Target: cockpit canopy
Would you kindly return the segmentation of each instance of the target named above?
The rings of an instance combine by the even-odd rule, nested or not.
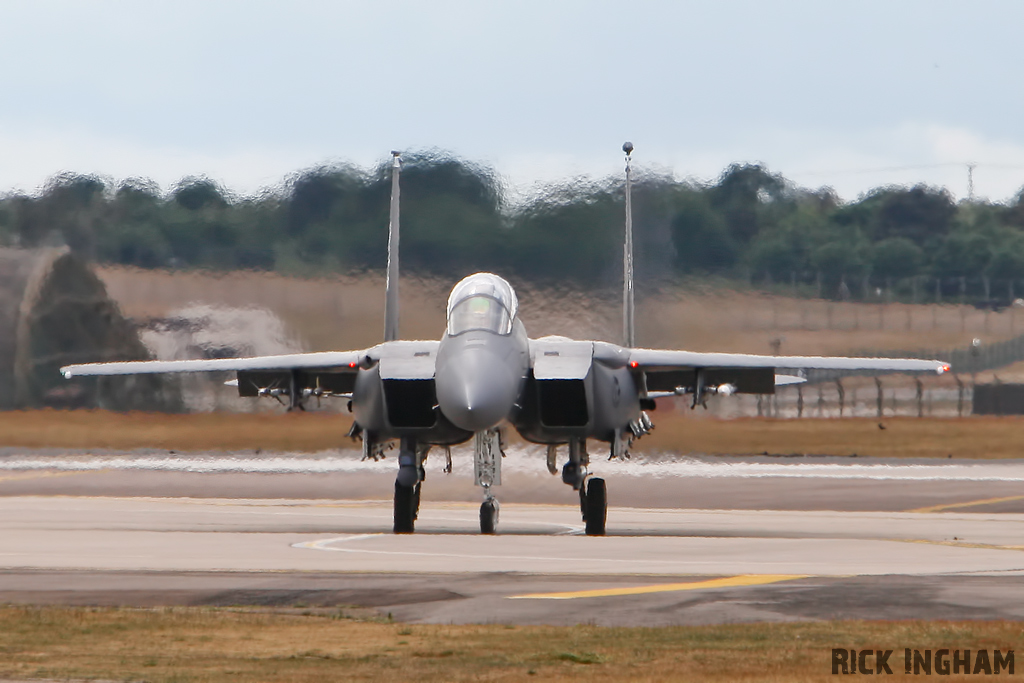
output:
[[[512,286],[499,276],[489,273],[478,273],[465,278],[454,287],[449,297],[447,310],[448,334],[452,336],[471,330],[484,330],[503,335],[510,334],[517,312],[518,302]]]

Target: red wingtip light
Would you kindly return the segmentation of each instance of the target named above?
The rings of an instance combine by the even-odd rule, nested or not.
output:
[[[944,364],[940,367],[939,371],[939,375],[940,374],[951,371],[951,365],[947,364]]]
[[[355,368],[357,364],[356,362],[350,362],[349,365],[350,368]]]
[[[629,364],[631,368],[637,368],[639,364],[637,361],[630,361],[630,363]]]

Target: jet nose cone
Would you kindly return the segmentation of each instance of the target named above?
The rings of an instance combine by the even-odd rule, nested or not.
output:
[[[459,428],[474,432],[481,431],[495,426],[507,417],[516,399],[516,381],[507,367],[493,354],[482,350],[462,353],[437,374],[435,381],[439,406],[446,418]]]

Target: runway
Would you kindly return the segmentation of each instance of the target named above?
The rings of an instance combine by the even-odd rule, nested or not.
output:
[[[573,492],[545,472],[515,466],[507,468],[498,536],[479,536],[475,492],[463,466],[451,478],[429,471],[416,535],[391,535],[391,502],[379,493],[394,481],[380,463],[362,463],[342,453],[304,460],[276,455],[175,458],[169,454],[0,453],[0,601],[19,603],[264,605],[278,608],[373,609],[407,621],[442,622],[584,623],[641,625],[836,618],[1024,618],[1024,463],[886,463],[832,459],[783,463],[761,459],[680,459],[602,467],[612,493],[607,537],[585,537]],[[672,500],[698,501],[701,505],[669,506]]]

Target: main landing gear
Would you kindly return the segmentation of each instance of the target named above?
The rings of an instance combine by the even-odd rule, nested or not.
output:
[[[426,478],[423,464],[430,446],[424,447],[417,446],[416,440],[408,437],[401,439],[399,458],[399,470],[395,483],[394,506],[394,523],[393,530],[395,534],[413,533],[418,514],[422,481]]]
[[[586,450],[586,443],[584,439],[572,439],[569,443],[569,459],[562,468],[562,481],[579,492],[582,518],[585,523],[585,534],[598,536],[605,535],[607,514],[607,493],[606,484],[603,479],[590,476],[587,467],[589,463],[589,456]],[[549,449],[549,463],[554,462]]]
[[[580,491],[582,513],[585,524],[585,534],[592,536],[604,536],[606,531],[607,507],[607,494],[606,483],[603,478],[591,477],[587,479],[586,493],[582,487]]]
[[[394,499],[394,520],[393,533],[398,534],[404,534],[413,533],[415,524],[418,514],[421,484],[418,483],[411,487],[405,486],[396,481]]]

